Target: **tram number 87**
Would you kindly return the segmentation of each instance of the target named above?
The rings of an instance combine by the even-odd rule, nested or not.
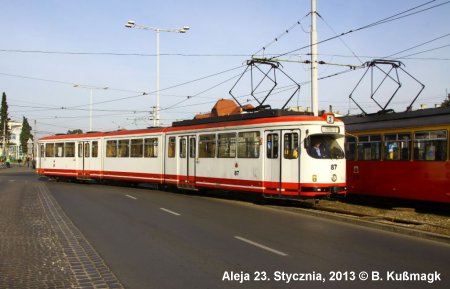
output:
[[[331,166],[331,170],[336,170],[337,168],[337,164],[332,164]]]

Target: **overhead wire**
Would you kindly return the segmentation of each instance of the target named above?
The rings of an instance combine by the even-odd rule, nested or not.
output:
[[[433,48],[418,52],[396,58],[394,59],[404,59],[409,57],[412,56],[425,53],[428,52],[434,51],[437,50],[448,47],[450,47],[450,44],[446,44],[448,45],[445,45],[438,47]],[[449,60],[448,58],[447,60]]]
[[[335,39],[350,33],[403,18],[435,8],[450,3],[449,1],[425,8],[419,11],[414,11],[431,3],[437,0],[433,0],[396,14],[364,26],[358,28],[324,40],[317,43],[318,44]],[[235,78],[235,76],[198,93],[193,96],[188,96],[184,99],[162,110],[166,110],[176,108],[186,107],[189,105],[183,106],[178,106],[181,104],[191,99]],[[192,83],[230,71],[242,67],[242,65],[238,67],[211,75],[165,88],[160,90],[161,91],[167,90]],[[156,91],[147,93],[142,91],[142,94],[136,95],[104,101],[93,103],[96,104],[101,104],[124,100],[139,97],[146,95],[155,93]],[[106,55],[119,55],[154,56],[154,55],[114,53],[97,53],[63,52],[66,54],[83,54]],[[75,83],[61,81],[57,81],[23,76],[21,77],[36,80],[47,81],[56,83],[73,85]],[[277,56],[282,56],[291,54],[299,50],[309,47],[309,45],[304,47],[281,54]],[[77,110],[77,108],[89,105],[90,104],[81,105],[66,107],[63,109],[72,110]],[[346,70],[341,72],[333,74],[320,78],[323,79],[349,72],[350,70]],[[53,53],[59,53],[61,52],[24,51],[13,51],[16,52]],[[287,31],[268,44],[269,46],[283,36],[289,32]],[[195,55],[173,54],[165,54],[168,55],[191,56],[206,56],[204,55]],[[19,77],[21,76],[2,73],[0,75]],[[425,51],[403,56],[407,57],[426,52]],[[300,20],[289,29],[294,28],[302,22]],[[354,52],[350,50],[354,56],[361,61],[359,57]],[[450,45],[434,48],[437,49],[443,48]],[[111,110],[95,110],[98,111],[113,111]],[[396,55],[406,51],[402,51],[393,55]],[[238,56],[247,56],[245,55],[235,55]],[[124,91],[131,91],[129,90],[121,90]],[[0,50],[4,52],[7,50]],[[408,13],[413,10],[414,12]],[[257,53],[261,52],[260,49]]]
[[[450,3],[450,1],[448,1],[404,15],[404,14],[429,4],[437,0],[432,0],[404,11],[382,19],[367,25],[340,34],[318,42],[317,44],[323,43],[337,38],[342,40],[341,36],[364,29],[396,20],[422,12],[444,5]],[[77,52],[59,52],[55,51],[25,50],[14,50],[16,52],[30,52],[49,53],[53,54],[57,53],[74,54],[83,54],[106,55],[123,55],[152,56],[149,54],[136,54],[101,52],[103,53]],[[67,84],[74,85],[75,83],[71,82],[61,81],[25,76],[16,75],[4,73],[0,73],[0,75],[25,78],[62,84]],[[159,90],[162,91],[174,88],[208,78],[214,76],[242,67],[240,66],[235,68],[190,81],[182,83]],[[269,46],[285,35],[291,30],[300,25],[302,20],[309,15],[305,15],[302,19],[298,21],[271,42],[255,53],[256,54],[264,50],[266,46]],[[141,92],[142,94],[125,97],[93,103],[96,104],[101,104],[124,100],[130,99],[146,95],[155,93],[155,91],[149,93]],[[299,50],[309,47],[309,45],[284,53],[278,55],[278,57],[290,54]],[[89,105],[88,103],[84,105],[72,106],[66,108],[75,108]],[[112,90],[126,91],[131,92],[131,90],[108,88]],[[190,98],[188,98],[180,102],[176,103],[170,107],[176,106],[178,104],[186,101]],[[322,17],[320,17],[331,29],[335,32]],[[169,55],[185,55],[183,54],[166,54]],[[6,50],[2,49],[1,51],[13,51],[13,50]],[[353,51],[351,53],[359,59]]]
[[[287,29],[281,33],[281,34],[276,37],[270,42],[265,45],[260,49],[254,53],[253,53],[251,57],[253,57],[261,52],[263,52],[263,56],[265,56],[265,50],[273,44],[277,42],[283,37],[298,26],[300,25],[304,31],[302,24],[300,23],[311,13],[308,13],[302,18],[296,22]]]
[[[358,28],[347,31],[340,34],[317,42],[318,43],[309,44],[299,48],[280,54],[276,57],[272,57],[273,59],[290,54],[308,48],[312,45],[316,45],[324,43],[352,33],[366,29],[383,24],[397,20],[407,17],[433,9],[450,3],[450,1],[443,2],[430,7],[424,8],[418,11],[413,12],[409,13],[411,11],[416,10],[420,8],[428,5],[437,0],[432,0],[416,6],[414,7],[387,17],[366,25],[362,26]]]
[[[326,25],[337,37],[341,42],[351,53],[360,63],[361,64],[365,63],[360,59],[360,58],[349,46],[332,27],[318,12],[317,14],[318,16]]]
[[[210,78],[233,71],[243,67],[243,64],[238,66],[234,67],[215,73],[188,81],[177,84],[161,89],[159,91],[164,91],[190,84]],[[0,72],[0,76],[1,75],[12,77],[16,77],[26,79],[55,83],[59,84],[72,85],[72,86],[76,84],[75,82],[71,82],[56,80],[47,79],[22,75],[4,73]],[[92,105],[95,105],[109,103],[141,97],[147,95],[155,94],[157,90],[149,92],[139,92],[139,94],[134,95],[125,97],[117,98],[110,100],[101,101],[92,103]],[[70,106],[64,107],[64,109],[72,109],[91,105],[89,104],[84,104],[80,105]],[[125,92],[137,92],[139,91],[113,88],[108,88],[109,90],[113,90]],[[61,107],[39,107],[42,108],[48,109],[52,108],[57,109],[61,109]]]
[[[61,107],[36,107],[32,106],[14,105],[9,105],[9,107],[18,107],[27,108],[40,109],[38,110],[34,110],[31,112],[44,111],[53,111],[57,110],[76,111],[91,111],[90,109],[75,108]],[[135,113],[138,112],[143,113],[147,113],[151,111],[147,110],[136,110],[128,109],[130,110],[116,109],[92,109],[92,111],[100,112],[125,112],[123,113],[131,112]],[[24,111],[11,111],[16,113],[19,112],[28,112],[31,110],[28,110]]]
[[[36,77],[28,76],[24,75],[12,74],[0,72],[0,75],[25,79],[40,81],[53,83],[67,85],[75,86],[76,85],[81,85],[78,83],[58,80],[48,79]],[[131,90],[119,88],[107,87],[108,90],[124,92],[144,93],[146,92]]]
[[[185,85],[194,83],[203,80],[223,74],[224,74],[242,67],[242,65],[235,67],[221,71],[217,73],[212,74],[198,78],[192,80],[177,84],[161,89],[160,88],[160,92],[163,91],[169,90],[175,88]],[[135,95],[119,98],[115,98],[115,99],[97,102],[94,102],[93,105],[95,105],[109,103],[125,100],[131,99],[143,96],[144,95],[154,94],[158,91],[155,90],[141,95]],[[67,108],[74,108],[86,106],[90,105],[91,104],[86,104],[84,105],[70,106]]]
[[[415,45],[411,47],[400,51],[385,57],[382,58],[387,59],[394,57],[392,56],[394,56],[414,49],[425,45],[433,42],[444,38],[450,36],[450,33],[447,33],[447,34],[437,37],[419,44]]]
[[[32,50],[10,49],[0,49],[0,52],[11,53],[29,53],[46,54],[69,55],[84,55],[107,56],[130,56],[151,57],[155,57],[159,55],[155,54],[135,53],[128,53],[106,52],[86,52],[60,51],[38,50]],[[169,56],[192,57],[248,57],[252,56],[248,54],[229,54],[225,53],[209,54],[196,54],[174,53],[160,53],[159,56]]]
[[[178,106],[178,105],[187,101],[202,94],[211,90],[232,80],[236,78],[242,74],[240,73],[238,74],[233,76],[223,81],[208,88],[202,91],[191,96],[186,97],[186,99],[180,101],[166,108],[160,110],[166,110],[174,108]]]

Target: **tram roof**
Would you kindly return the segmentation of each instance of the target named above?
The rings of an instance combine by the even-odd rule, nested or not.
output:
[[[173,122],[172,127],[152,127],[144,129],[132,130],[124,130],[105,132],[95,132],[80,134],[72,134],[68,135],[64,134],[44,137],[39,139],[40,141],[47,140],[78,139],[117,136],[134,135],[145,134],[151,132],[155,133],[176,131],[191,128],[207,128],[214,127],[216,123],[218,126],[227,125],[240,125],[244,124],[248,121],[249,124],[254,123],[259,120],[269,123],[271,118],[275,118],[278,117],[285,121],[289,119],[299,121],[309,121],[326,120],[324,115],[317,117],[313,116],[311,112],[305,112],[289,111],[278,109],[268,109],[268,110],[223,116],[216,116],[200,119],[185,120],[176,122]],[[336,120],[340,122],[337,118]]]
[[[354,132],[368,130],[374,130],[398,128],[408,128],[422,126],[441,125],[450,124],[450,107],[441,107],[439,108],[422,109],[420,110],[410,111],[395,113],[397,112],[386,112],[364,115],[347,116],[339,118],[344,122],[347,132]]]
[[[225,122],[242,121],[256,119],[261,118],[265,118],[285,116],[307,116],[311,117],[312,113],[308,112],[304,112],[290,111],[278,109],[269,109],[265,110],[238,114],[226,115],[228,116],[214,116],[206,118],[177,121],[172,123],[172,127],[188,126],[218,123]]]

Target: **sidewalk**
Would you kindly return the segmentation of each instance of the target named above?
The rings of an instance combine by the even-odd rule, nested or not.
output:
[[[14,166],[8,169],[0,169],[0,288],[22,289],[67,288],[124,288],[94,249],[65,214],[52,196],[45,183],[37,181],[30,168]]]
[[[33,172],[36,170],[32,169],[31,165],[28,167],[22,163],[21,166],[17,166],[19,165],[15,163],[12,163],[10,168],[0,168],[0,177],[2,174],[15,173],[22,172],[20,173],[29,172]]]

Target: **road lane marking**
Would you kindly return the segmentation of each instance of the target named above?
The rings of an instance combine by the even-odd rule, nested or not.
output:
[[[137,200],[137,198],[127,194],[128,195],[124,195],[127,197],[132,199]]]
[[[276,254],[282,256],[287,256],[287,254],[283,252],[276,250],[266,246],[253,241],[247,239],[239,236],[235,236],[233,237],[239,240],[249,244],[260,248]]]
[[[176,216],[180,216],[181,214],[175,212],[164,208],[160,208],[161,210],[174,215]]]

